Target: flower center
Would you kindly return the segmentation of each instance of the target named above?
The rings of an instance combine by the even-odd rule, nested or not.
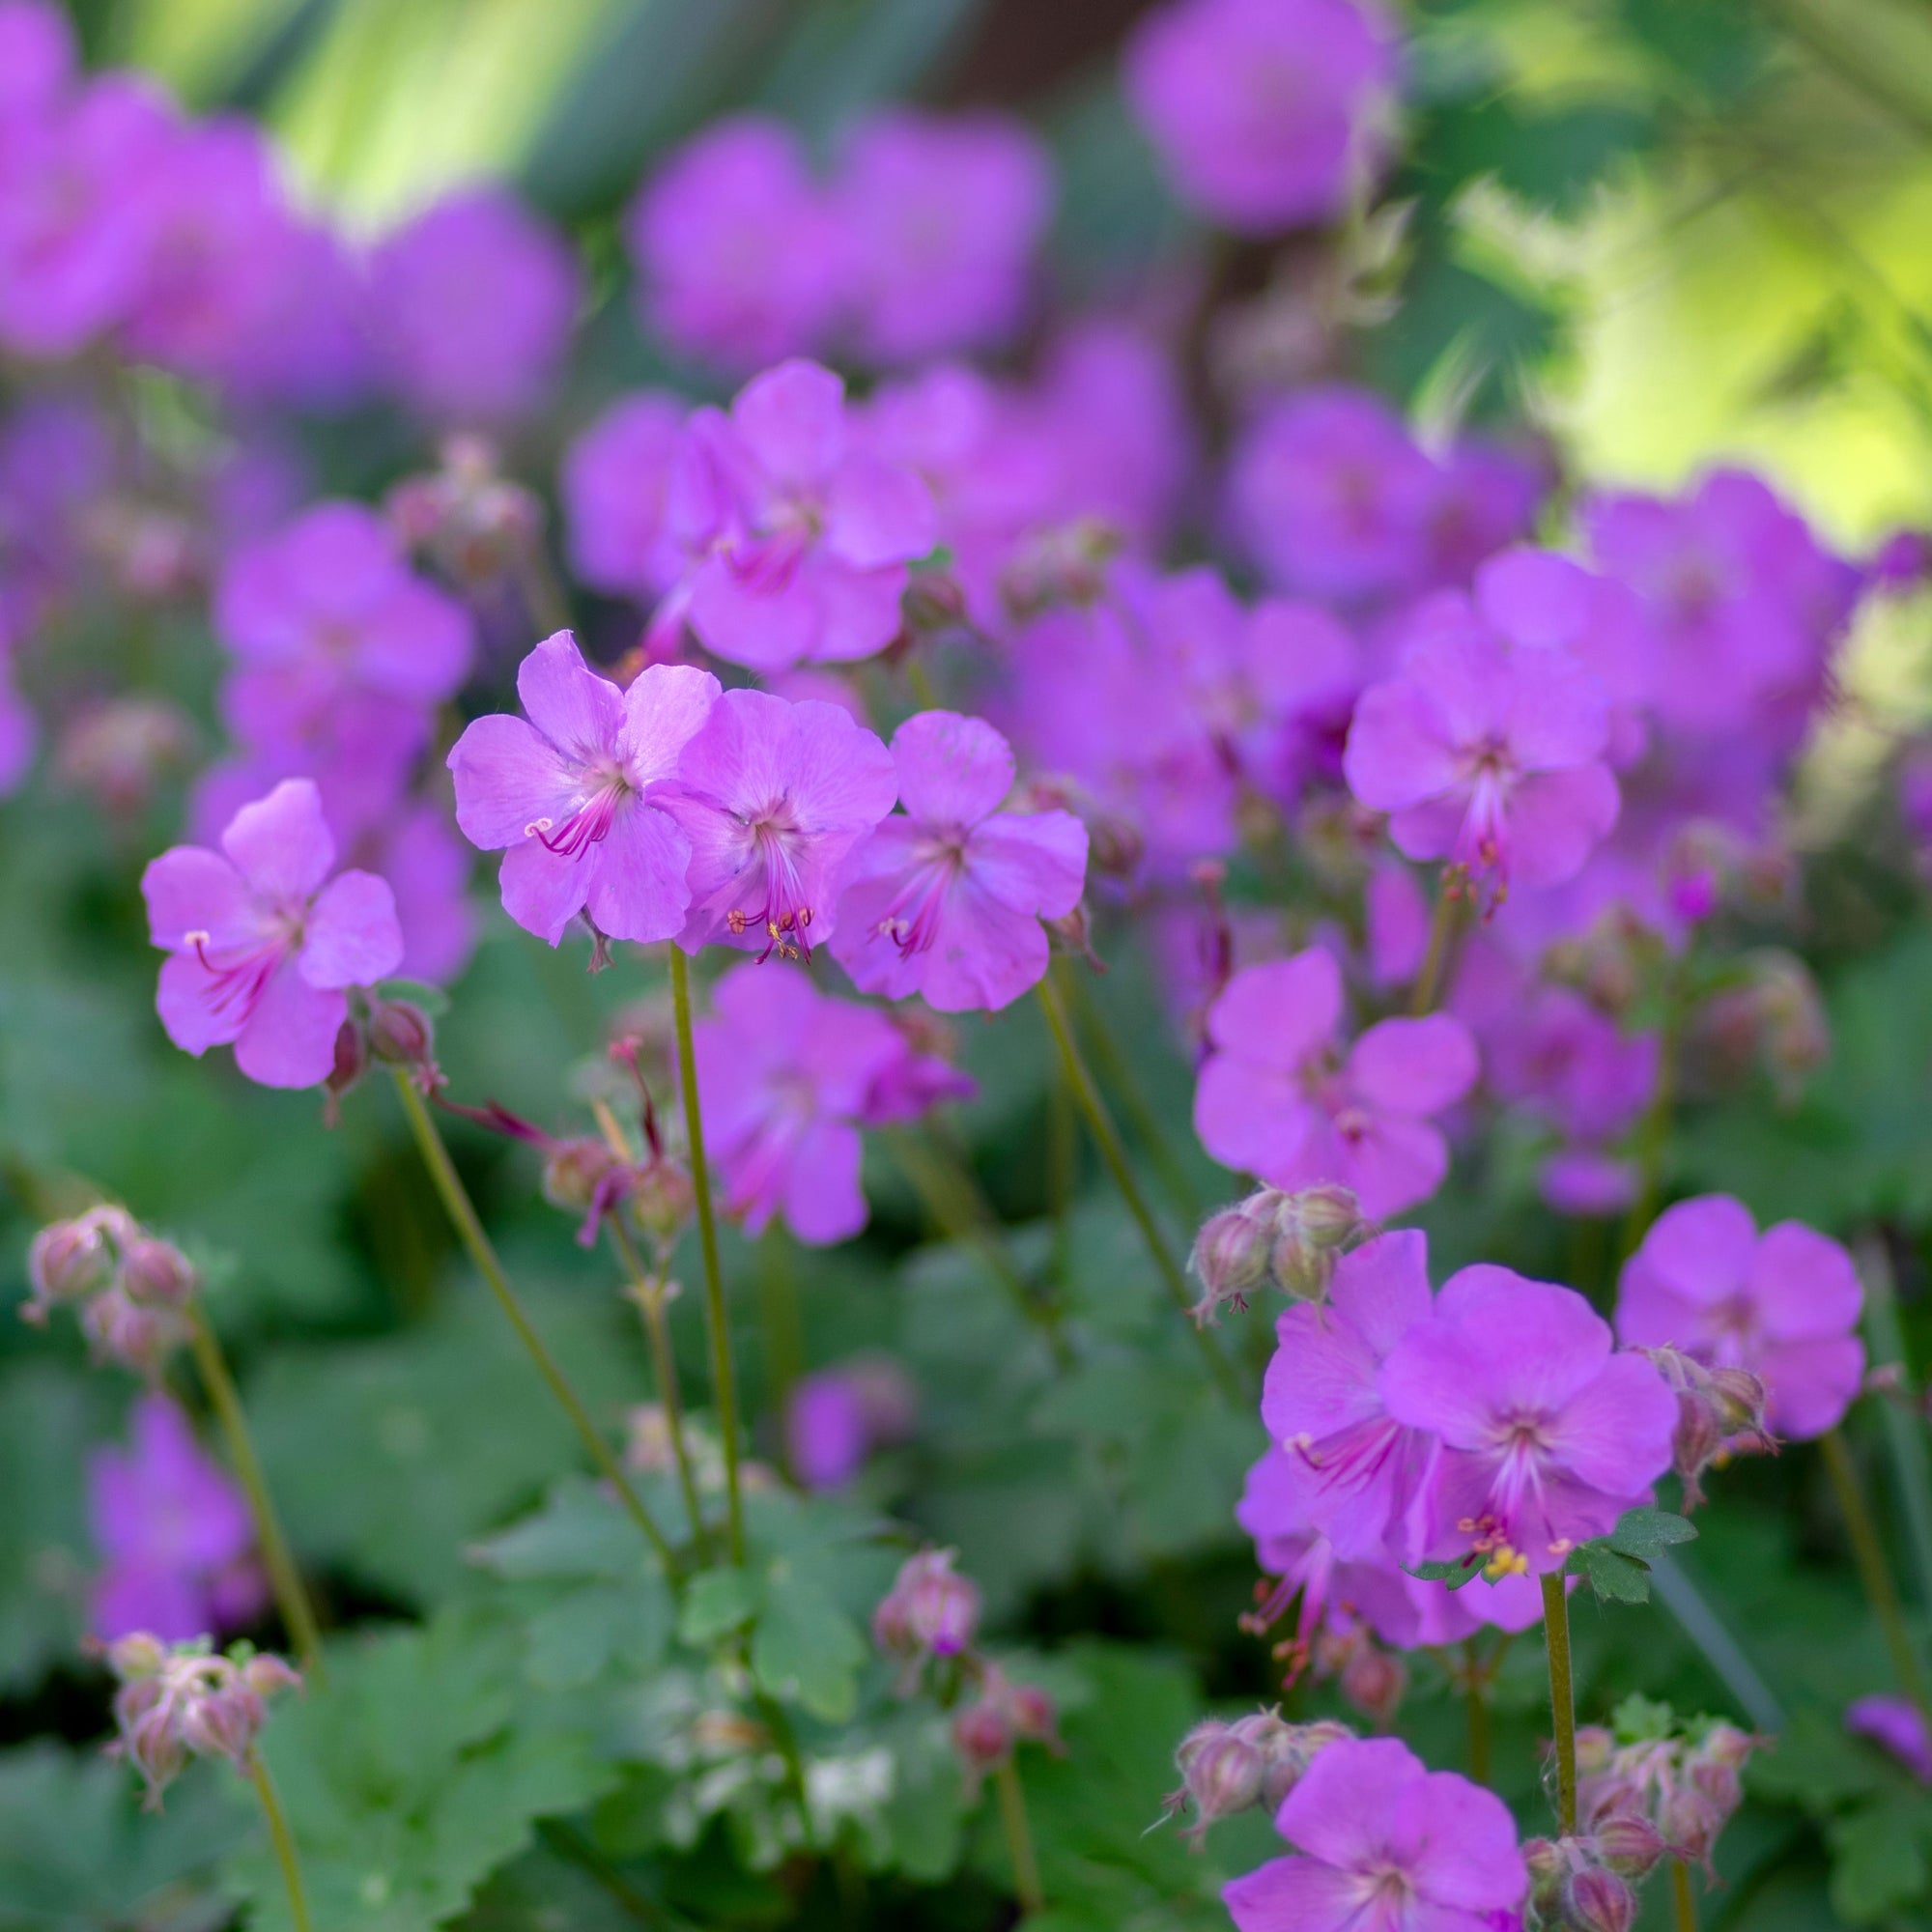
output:
[[[753,869],[762,879],[765,899],[757,907],[734,906],[726,912],[726,923],[735,937],[760,925],[769,940],[758,963],[776,953],[782,959],[810,959],[810,932],[814,911],[806,898],[806,887],[796,862],[802,836],[788,806],[782,800],[747,824],[751,849],[744,878],[749,888]]]
[[[212,950],[212,934],[203,928],[184,935],[210,978],[198,995],[213,1013],[238,1013],[243,1023],[253,1014],[277,968],[301,944],[302,928],[298,915],[282,915],[275,919],[268,932],[242,945]]]
[[[611,767],[598,767],[591,775],[592,781],[582,803],[558,825],[549,816],[537,818],[525,827],[526,836],[537,838],[546,849],[557,856],[571,858],[607,838],[624,802],[632,795],[630,784],[622,772]]]
[[[875,933],[895,943],[903,958],[928,951],[936,940],[948,893],[964,865],[963,839],[956,834],[924,839],[914,851],[918,864],[874,927]]]

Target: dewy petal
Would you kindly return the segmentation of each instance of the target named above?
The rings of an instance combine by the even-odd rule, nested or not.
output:
[[[1800,1223],[1787,1220],[1767,1230],[1757,1244],[1748,1271],[1748,1289],[1766,1334],[1780,1341],[1832,1337],[1855,1330],[1862,1310],[1862,1289],[1850,1256],[1839,1243]]]
[[[176,846],[154,860],[143,872],[142,889],[147,905],[153,944],[173,951],[185,947],[190,932],[206,932],[213,949],[221,949],[246,940],[257,931],[261,918],[255,902],[236,867],[221,854],[197,846]]]
[[[1310,1858],[1292,1857],[1273,1860],[1223,1886],[1222,1899],[1238,1932],[1364,1932],[1362,1885],[1356,1875]]]
[[[576,809],[583,795],[582,768],[566,759],[543,734],[520,716],[494,713],[468,724],[446,759],[454,781],[457,824],[472,844],[487,851],[525,843],[532,825],[543,818],[560,826]]]
[[[1344,774],[1352,796],[1374,810],[1394,811],[1409,808],[1448,790],[1458,782],[1461,769],[1460,750],[1444,712],[1433,694],[1411,679],[1400,677],[1368,688],[1357,702],[1344,753]]]
[[[1746,1206],[1728,1195],[1707,1195],[1676,1203],[1662,1213],[1646,1234],[1637,1253],[1643,1264],[1669,1292],[1694,1304],[1709,1305],[1727,1300],[1746,1286],[1755,1258],[1758,1237],[1755,1222]]]
[[[1559,885],[1574,877],[1616,822],[1621,803],[1617,782],[1605,764],[1588,763],[1569,770],[1533,774],[1520,781],[1511,796],[1508,813],[1508,868],[1512,881],[1533,887]]]
[[[617,750],[630,782],[639,790],[674,776],[684,748],[705,722],[722,692],[718,680],[711,673],[687,666],[655,665],[644,668],[623,694],[624,723]]]
[[[319,888],[335,861],[335,845],[323,814],[319,792],[312,780],[285,779],[265,798],[240,810],[221,835],[221,846],[255,895],[275,904],[305,899]]]
[[[344,992],[314,988],[287,962],[270,979],[261,998],[235,1041],[235,1059],[242,1072],[259,1084],[281,1089],[304,1089],[321,1084],[333,1069],[335,1038],[348,1010]]]
[[[1315,946],[1286,960],[1264,962],[1236,973],[1206,1017],[1208,1037],[1217,1045],[1258,1065],[1282,1071],[1296,1071],[1331,1039],[1342,1012],[1341,972],[1331,952]]]
[[[967,840],[964,870],[974,892],[1013,910],[1051,919],[1065,916],[1079,903],[1085,886],[1089,842],[1087,829],[1072,813],[1056,809],[1035,813],[999,813],[981,822]]]
[[[1315,1114],[1293,1079],[1226,1053],[1214,1053],[1204,1063],[1198,1078],[1193,1109],[1194,1129],[1208,1152],[1225,1167],[1268,1178],[1286,1171],[1299,1155],[1315,1124]]]
[[[1012,787],[1017,767],[1009,742],[984,720],[947,711],[921,711],[901,724],[891,742],[900,799],[911,817],[932,827],[971,828],[996,810]]]
[[[499,869],[499,891],[504,910],[516,923],[554,946],[558,945],[570,923],[586,901],[600,847],[589,843],[569,854],[554,853],[533,838],[505,851]]]
[[[1528,1873],[1519,1847],[1516,1826],[1507,1806],[1493,1793],[1454,1773],[1432,1773],[1404,1793],[1398,1806],[1398,1841],[1406,1872],[1423,1900],[1474,1913],[1501,1911],[1520,1905],[1528,1889]]]
[[[624,720],[623,695],[615,684],[592,670],[585,663],[571,632],[563,629],[541,640],[523,660],[516,676],[520,700],[532,724],[568,759],[581,765],[614,753]]]
[[[829,549],[843,561],[864,570],[912,561],[932,552],[936,539],[934,504],[926,485],[913,470],[884,461],[868,453],[855,452],[840,462],[832,477],[825,506],[825,540]]]
[[[683,928],[691,896],[686,878],[691,856],[690,840],[670,815],[633,798],[616,811],[606,838],[592,848],[587,898],[589,915],[600,929],[613,938],[648,943],[674,937]]]
[[[839,459],[845,445],[844,384],[839,377],[815,362],[795,357],[762,373],[742,388],[730,407],[730,422],[759,465],[774,482],[788,489],[805,489],[824,482]]]
[[[299,976],[312,987],[327,989],[368,985],[397,971],[402,959],[403,942],[392,890],[385,880],[368,871],[351,870],[341,873],[325,888],[312,906],[298,956]]]
[[[1424,1116],[1436,1113],[1462,1099],[1474,1085],[1479,1070],[1477,1049],[1463,1023],[1444,1013],[1418,1018],[1392,1018],[1369,1028],[1356,1041],[1349,1058],[1348,1074],[1350,1086],[1376,1108],[1402,1115]]]
[[[1670,1468],[1678,1401],[1649,1359],[1632,1352],[1620,1352],[1605,1364],[1600,1374],[1566,1403],[1545,1435],[1550,1454],[1583,1483],[1616,1497],[1636,1497]]]
[[[1418,1785],[1426,1775],[1421,1761],[1398,1739],[1341,1740],[1321,1749],[1281,1805],[1276,1817],[1277,1830],[1293,1844],[1325,1863],[1358,1871],[1368,1869],[1390,1854],[1390,1817],[1411,1787]]]

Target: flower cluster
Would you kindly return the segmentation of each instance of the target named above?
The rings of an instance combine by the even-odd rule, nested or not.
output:
[[[191,1334],[189,1309],[201,1284],[196,1269],[176,1246],[147,1230],[119,1207],[107,1203],[41,1229],[31,1243],[27,1269],[31,1295],[19,1310],[22,1320],[42,1326],[54,1305],[71,1305],[96,1355],[156,1381],[168,1358]]]

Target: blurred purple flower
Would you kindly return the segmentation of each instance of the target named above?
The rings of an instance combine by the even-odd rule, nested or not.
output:
[[[666,526],[667,498],[687,411],[681,399],[662,390],[641,390],[619,399],[567,448],[559,476],[567,543],[575,576],[592,588],[648,605],[668,589],[678,577],[684,561]]]
[[[912,1430],[916,1395],[905,1376],[890,1359],[857,1360],[804,1377],[792,1388],[783,1419],[788,1463],[793,1475],[809,1489],[840,1489],[856,1475],[874,1447],[902,1439]]]
[[[834,931],[838,886],[848,855],[891,810],[895,796],[895,768],[888,749],[841,709],[813,699],[793,704],[767,693],[738,689],[724,694],[682,752],[675,781],[659,801],[690,839],[690,915],[677,942],[689,952],[712,942],[785,956],[804,955]]]
[[[243,1495],[223,1470],[201,1453],[186,1418],[169,1396],[152,1391],[136,1400],[129,1447],[102,1446],[90,1453],[87,1475],[90,1528],[105,1565],[94,1583],[91,1633],[104,1642],[142,1630],[168,1641],[184,1641],[245,1624],[267,1602],[264,1578],[254,1557],[253,1526]]]
[[[670,494],[670,526],[690,559],[688,576],[655,625],[682,615],[706,648],[730,662],[770,672],[805,661],[850,660],[874,655],[898,634],[909,563],[932,550],[934,513],[927,488],[913,471],[880,459],[848,427],[842,382],[818,364],[792,360],[763,373],[738,393],[727,413],[707,408],[694,412],[687,425]]]
[[[1378,14],[1351,0],[1173,0],[1147,16],[1134,32],[1124,55],[1127,98],[1183,199],[1228,229],[1262,235],[1340,216],[1351,192],[1380,160],[1398,68],[1392,34]]]
[[[349,870],[329,879],[336,850],[312,781],[294,778],[237,812],[221,836],[222,852],[178,845],[150,864],[142,879],[154,944],[170,952],[161,969],[156,1008],[173,1043],[197,1057],[211,1045],[233,1043],[238,1065],[250,1079],[270,1087],[304,1088],[320,1084],[332,1069],[337,1033],[347,1013],[346,986],[368,984],[395,972],[404,949],[390,887],[370,872]]]
[[[938,711],[918,713],[899,727],[891,745],[904,812],[883,820],[847,865],[833,952],[862,990],[899,999],[917,992],[937,1011],[999,1010],[1037,982],[1046,971],[1050,951],[1040,919],[1063,917],[1079,902],[1085,880],[1087,831],[1070,812],[1002,810],[1016,777],[1013,756],[1004,738],[982,720]]]
[[[1924,1784],[1932,1785],[1932,1733],[1925,1717],[1909,1699],[1894,1695],[1870,1695],[1854,1700],[1844,1711],[1844,1727],[1848,1732],[1873,1740]]]
[[[368,299],[371,327],[388,379],[407,405],[439,424],[468,428],[497,426],[523,419],[542,404],[554,385],[580,295],[579,266],[569,245],[509,192],[480,185],[445,196],[384,242],[370,262]]]
[[[1729,1195],[1709,1195],[1676,1203],[1658,1218],[1622,1270],[1616,1312],[1618,1334],[1629,1347],[1677,1346],[1713,1367],[1743,1367],[1761,1377],[1770,1397],[1766,1421],[1778,1435],[1809,1440],[1836,1425],[1861,1388],[1866,1355],[1857,1332],[1863,1293],[1850,1256],[1840,1244],[1796,1221],[1781,1222],[1759,1234],[1748,1208]]]
[[[1678,1402],[1656,1369],[1637,1352],[1615,1352],[1610,1329],[1573,1290],[1523,1278],[1507,1268],[1482,1264],[1459,1271],[1444,1285],[1429,1317],[1407,1328],[1380,1367],[1379,1390],[1391,1418],[1439,1437],[1441,1447],[1417,1508],[1424,1555],[1453,1559],[1476,1550],[1500,1571],[1544,1575],[1559,1572],[1573,1548],[1611,1530],[1624,1511],[1648,1500],[1652,1485],[1671,1468]]]
[[[78,53],[73,28],[65,11],[46,0],[0,0],[0,124],[51,108],[71,84],[78,68]]]
[[[1254,965],[1236,974],[1208,1014],[1209,1052],[1201,1068],[1194,1102],[1195,1130],[1213,1158],[1287,1191],[1335,1181],[1353,1190],[1366,1216],[1379,1220],[1414,1206],[1434,1193],[1448,1169],[1447,1144],[1429,1119],[1463,1097],[1479,1071],[1475,1047],[1462,1023],[1446,1015],[1384,1020],[1365,1031],[1345,1053],[1336,1036],[1343,1006],[1341,974],[1332,955],[1318,946],[1286,959]]]
[[[610,937],[646,942],[673,937],[684,924],[691,895],[685,877],[693,850],[666,796],[681,756],[711,712],[720,689],[711,674],[689,667],[650,666],[624,690],[586,666],[570,633],[557,632],[537,645],[519,668],[518,687],[526,717],[496,713],[471,722],[449,754],[459,827],[479,849],[505,850],[499,875],[504,908],[515,922],[554,946],[581,911]]]

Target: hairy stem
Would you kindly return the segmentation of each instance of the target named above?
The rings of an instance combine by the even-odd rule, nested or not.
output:
[[[1028,1820],[1023,1791],[1013,1757],[1009,1754],[997,1766],[994,1776],[1003,1830],[1013,1873],[1015,1895],[1025,1915],[1042,1911],[1045,1903]]]
[[[249,1433],[238,1391],[218,1341],[198,1301],[190,1304],[191,1344],[198,1373],[225,1437],[231,1463],[244,1492],[255,1534],[280,1616],[305,1673],[319,1685],[325,1677],[317,1619],[278,1519]]]
[[[289,1901],[292,1920],[297,1932],[313,1932],[297,1849],[270,1776],[258,1751],[249,1751],[245,1773],[259,1800],[267,1824]]]
[[[1185,1316],[1192,1305],[1184,1275],[1135,1177],[1116,1126],[1074,1040],[1052,969],[1038,984],[1038,996],[1074,1097],[1115,1184],[1136,1224],[1170,1298]],[[1211,1332],[1188,1320],[1214,1381],[1233,1402],[1242,1401],[1238,1379]]]
[[[1463,889],[1444,880],[1437,891],[1424,959],[1411,991],[1410,1016],[1423,1017],[1434,1011],[1445,988],[1450,963],[1461,929],[1467,898]]]
[[[659,1399],[665,1412],[681,1492],[696,1543],[703,1543],[705,1529],[687,1441],[680,1383],[668,1329],[664,1277],[647,1271],[618,1211],[607,1217],[612,1237],[631,1283],[631,1297],[639,1309],[645,1329]]]
[[[709,1173],[705,1152],[695,1052],[688,965],[683,952],[673,944],[668,949],[680,1080],[705,1283],[706,1312],[714,1392],[724,1463],[728,1549],[733,1565],[743,1564],[745,1549],[739,1460],[737,1386],[720,1264]]]
[[[502,1268],[438,1128],[406,1068],[397,1068],[396,1085],[427,1169],[455,1231],[559,1406],[564,1410],[596,1466],[612,1487],[623,1508],[648,1540],[668,1573],[676,1574],[671,1546],[628,1480],[619,1463],[549,1350],[528,1320]]]
[[[1577,1774],[1574,1693],[1567,1593],[1561,1574],[1541,1577],[1546,1643],[1548,1655],[1557,1778],[1559,1829],[1562,1836],[1573,1836],[1577,1830]]]
[[[1672,1859],[1670,1862],[1672,1895],[1675,1932],[1696,1932],[1696,1910],[1688,1865],[1681,1860]]]
[[[1897,1589],[1848,1445],[1840,1430],[1835,1427],[1820,1438],[1820,1446],[1867,1600],[1879,1623],[1899,1686],[1921,1712],[1929,1711],[1925,1680],[1906,1623]]]

